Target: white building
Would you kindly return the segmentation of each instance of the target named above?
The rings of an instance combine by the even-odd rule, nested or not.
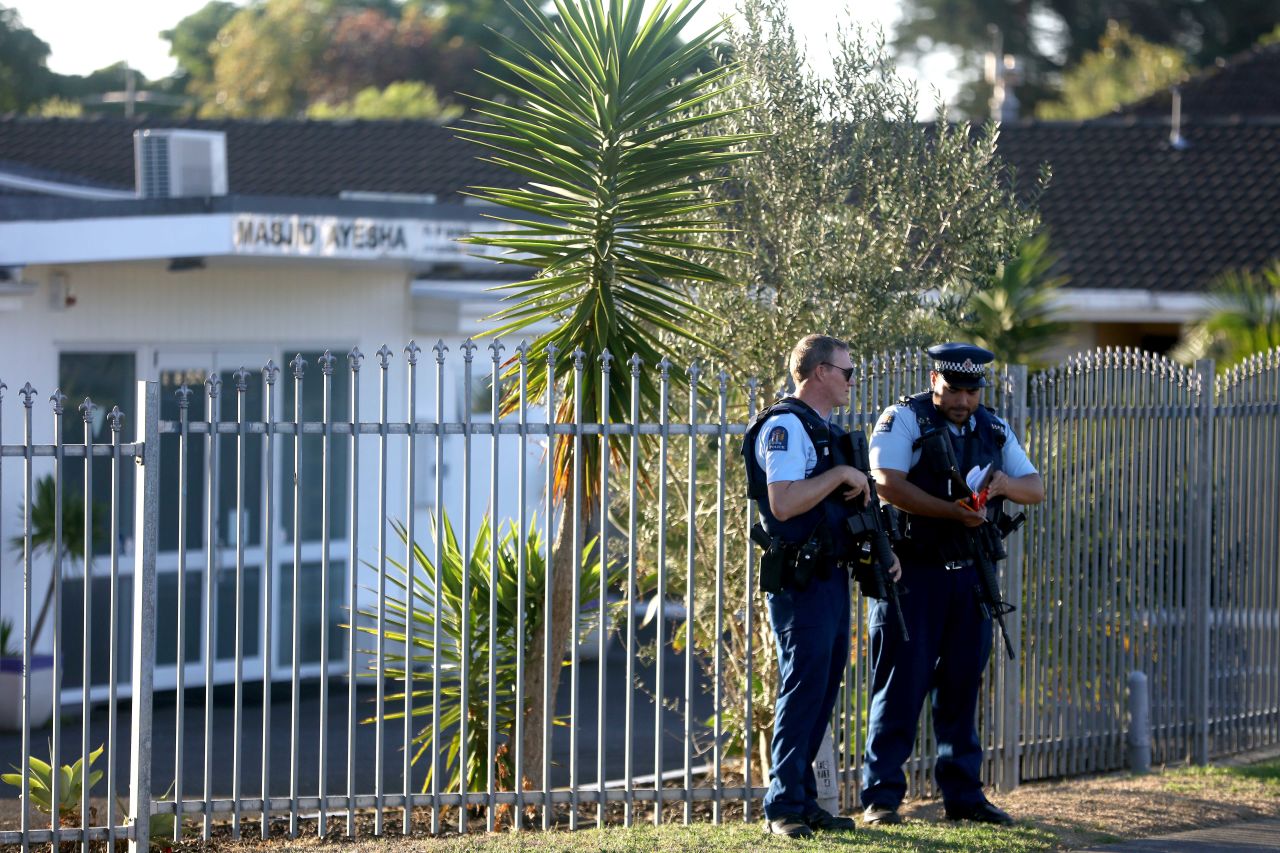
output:
[[[160,382],[163,420],[179,419],[178,386],[191,386],[190,420],[203,420],[207,411],[203,383],[213,372],[221,379],[222,421],[236,419],[236,370],[247,369],[246,420],[263,419],[263,365],[278,365],[276,419],[293,419],[295,355],[305,359],[302,420],[322,420],[324,380],[318,359],[326,348],[336,357],[331,387],[333,420],[349,420],[351,375],[346,354],[357,347],[365,356],[359,375],[359,420],[379,420],[379,348],[389,345],[387,416],[392,423],[409,419],[406,343],[418,342],[415,419],[434,422],[439,404],[445,421],[489,421],[488,382],[493,363],[484,318],[498,306],[488,288],[513,278],[494,262],[471,256],[456,238],[494,226],[456,192],[468,182],[501,179],[447,129],[423,124],[239,123],[147,132],[128,122],[6,122],[6,159],[31,135],[28,155],[0,164],[0,379],[7,383],[0,418],[5,443],[23,440],[23,382],[37,388],[32,410],[36,442],[54,443],[50,394],[59,387],[67,396],[64,439],[80,444],[84,428],[77,406],[87,396],[100,406],[91,423],[95,442],[111,442],[106,412],[114,404],[126,413],[122,440],[132,441],[135,380]],[[265,649],[258,636],[267,577],[274,577],[271,649],[280,675],[289,676],[292,569],[292,438],[277,438],[274,466],[274,569],[264,573],[262,439],[249,442],[245,494],[246,676],[261,668]],[[177,442],[163,444],[157,685],[173,684],[178,581]],[[322,436],[303,440],[301,533],[304,600],[302,623],[313,671],[320,652],[314,638],[324,612],[316,594],[321,555]],[[235,437],[221,439],[216,680],[230,679],[234,629]],[[21,531],[24,472],[21,458],[2,459],[0,613],[20,622],[22,559],[7,542]],[[464,465],[471,471],[472,529],[490,505],[490,438],[472,438],[473,459],[464,463],[462,436],[445,438],[440,492],[455,526],[461,522]],[[347,620],[349,437],[332,444],[331,625]],[[195,499],[188,520],[188,678],[202,672],[200,615],[205,559],[201,501]],[[377,560],[379,485],[377,436],[364,436],[360,444],[358,562]],[[412,502],[416,539],[430,547],[429,519],[436,506],[435,437],[419,436]],[[406,435],[388,439],[387,517],[404,520],[409,514]],[[500,444],[499,516],[515,515],[517,440],[510,436]],[[66,564],[63,626],[80,624],[81,565]],[[126,580],[132,565],[131,465],[120,524],[121,571]],[[189,455],[189,495],[204,489],[204,449],[198,436]],[[103,552],[94,560],[94,600],[105,607],[110,560]],[[79,639],[65,635],[66,687],[79,684]],[[111,464],[104,458],[94,468],[95,496],[107,501]],[[464,388],[462,341],[476,337],[472,387]],[[94,619],[92,645],[105,659],[107,619]],[[48,573],[48,557],[38,563],[33,608],[38,611]],[[530,514],[538,508],[542,478],[530,476],[526,492]],[[526,453],[531,473],[541,464],[543,443],[531,439]],[[448,347],[443,387],[437,383],[436,341]],[[82,482],[82,462],[67,462],[71,485]],[[105,684],[106,664],[94,659],[92,683]],[[53,459],[36,459],[34,477],[53,472]],[[404,546],[389,534],[389,553],[404,555]],[[345,642],[335,630],[330,641],[339,656]],[[507,340],[503,359],[513,355],[518,340]]]

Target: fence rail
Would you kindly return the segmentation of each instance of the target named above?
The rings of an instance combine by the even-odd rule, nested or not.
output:
[[[19,827],[0,827],[0,845],[118,840],[143,849],[152,835],[182,835],[185,817],[208,839],[220,815],[237,837],[248,820],[261,833],[358,832],[357,812],[372,810],[373,832],[409,832],[552,823],[694,819],[702,802],[713,820],[753,818],[771,709],[750,686],[772,675],[771,643],[755,580],[736,444],[761,401],[759,383],[664,363],[582,364],[535,402],[526,393],[535,359],[522,344],[509,359],[495,341],[479,369],[471,341],[460,351],[464,404],[450,419],[446,347],[433,347],[434,370],[420,369],[416,343],[397,355],[384,346],[368,368],[360,351],[251,372],[205,373],[202,388],[139,382],[130,442],[118,406],[104,419],[89,399],[70,414],[58,390],[39,419],[37,389],[21,388],[22,442],[0,445],[0,507],[21,504],[21,791],[29,799],[33,727],[47,714],[32,703],[50,695],[50,763],[88,762],[101,735],[104,786],[84,786],[63,824],[22,810]],[[1022,781],[1123,767],[1127,673],[1144,671],[1151,689],[1153,759],[1198,762],[1280,742],[1280,601],[1276,528],[1280,511],[1280,352],[1266,353],[1217,378],[1209,361],[1188,370],[1147,352],[1099,350],[1030,377],[1020,366],[1001,370],[987,400],[1009,421],[1046,479],[1047,499],[1012,543],[1001,583],[1020,611],[1009,625],[1019,658],[994,657],[980,710],[988,782],[1006,790]],[[855,601],[852,652],[833,728],[842,806],[855,807],[869,672],[864,609]],[[861,361],[844,423],[867,430],[886,405],[927,385],[927,362],[904,352]],[[571,571],[567,668],[556,693],[548,629],[561,603],[552,590],[566,565]],[[908,776],[913,795],[931,795],[933,741],[926,710]],[[554,466],[541,458],[558,440],[573,450],[561,489],[573,508],[603,507],[562,517]],[[542,762],[530,765],[526,717],[541,708]],[[50,618],[53,654],[42,659],[33,640]],[[519,388],[518,408],[498,418],[504,389]],[[583,410],[584,392],[593,386],[606,417]],[[479,375],[491,415],[472,413]],[[128,816],[115,808],[127,771]],[[556,535],[568,542],[568,561],[557,563]],[[553,422],[563,401],[572,420]],[[76,548],[63,534],[79,524]]]

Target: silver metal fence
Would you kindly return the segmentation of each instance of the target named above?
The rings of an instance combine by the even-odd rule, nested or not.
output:
[[[1211,476],[1221,488],[1208,495],[1201,492],[1202,512],[1211,515],[1212,537],[1206,548],[1211,567],[1204,584],[1208,587],[1203,621],[1211,666],[1204,669],[1198,688],[1205,697],[1206,720],[1196,759],[1234,754],[1244,750],[1273,745],[1280,741],[1280,378],[1280,350],[1247,360],[1217,379],[1215,391],[1215,425],[1203,438],[1204,446],[1213,448]]]
[[[771,707],[756,685],[769,683],[772,650],[746,532],[753,513],[742,496],[736,442],[762,401],[759,384],[691,367],[678,385],[671,364],[576,364],[566,383],[527,400],[531,351],[492,342],[483,368],[469,340],[460,349],[464,398],[483,375],[492,417],[475,419],[469,404],[447,421],[448,348],[437,342],[430,419],[419,416],[419,347],[378,350],[372,391],[360,351],[290,364],[195,377],[200,390],[138,382],[133,443],[124,442],[125,413],[109,413],[110,442],[95,437],[95,404],[82,402],[83,442],[69,442],[62,393],[52,393],[50,419],[37,418],[37,389],[21,388],[22,442],[0,445],[0,465],[21,461],[23,721],[31,721],[33,687],[51,682],[50,763],[89,762],[102,735],[104,786],[85,785],[58,821],[23,808],[18,828],[0,828],[0,845],[117,840],[145,849],[152,834],[214,833],[216,816],[234,838],[248,821],[262,834],[341,833],[376,832],[468,831],[468,814],[486,827],[639,820],[752,819]],[[1280,553],[1280,352],[1256,357],[1216,379],[1210,361],[1188,370],[1147,352],[1100,350],[1031,377],[1016,365],[1001,371],[987,401],[1009,421],[1046,479],[1047,500],[1011,544],[1001,583],[1019,611],[1009,623],[1019,658],[994,657],[980,710],[989,783],[1007,790],[1022,781],[1123,767],[1127,673],[1141,669],[1151,685],[1153,758],[1168,763],[1227,755],[1280,742]],[[566,485],[579,508],[592,478],[603,509],[566,520],[573,565],[595,580],[572,582],[571,631],[563,689],[552,694],[553,539],[559,524],[552,465],[544,463],[545,494],[531,497],[530,450],[560,440],[575,450]],[[853,649],[834,727],[843,806],[856,806],[868,670],[862,602],[854,606]],[[887,404],[927,386],[927,364],[916,354],[890,354],[860,362],[846,424],[866,431]],[[42,476],[51,479],[55,512],[49,550],[53,653],[45,672],[32,644],[38,558],[31,508]],[[64,497],[83,493],[82,633],[64,636]],[[930,795],[933,741],[926,710],[908,774],[913,795]],[[542,708],[543,762],[529,766],[525,717],[534,702]],[[31,798],[32,729],[23,725],[19,761],[24,803]],[[629,418],[608,418],[612,377],[627,379]],[[657,416],[642,422],[643,371],[656,372]],[[105,618],[107,682],[95,692],[95,639]],[[80,685],[62,686],[70,640],[80,639]],[[176,591],[171,607],[158,607],[157,556]],[[583,411],[583,388],[599,381],[606,416]],[[527,695],[532,654],[541,648],[542,695]],[[518,384],[520,406],[499,417],[502,389]],[[128,768],[129,814],[117,814],[120,769]],[[457,531],[444,527],[443,507],[461,497]],[[598,447],[599,470],[585,471],[583,449]],[[377,420],[361,420],[362,406],[377,398]],[[122,743],[118,714],[127,707],[129,745]],[[261,725],[260,758],[244,746]],[[41,423],[52,425],[52,444],[37,439]],[[487,460],[487,491],[472,478]],[[400,355],[404,394],[392,393]],[[573,419],[554,421],[564,399]],[[489,502],[477,526],[474,503]],[[95,481],[109,477],[109,501]]]

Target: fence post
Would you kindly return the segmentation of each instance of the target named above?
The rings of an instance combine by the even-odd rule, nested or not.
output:
[[[1194,364],[1199,383],[1199,430],[1197,447],[1198,459],[1193,471],[1196,481],[1190,484],[1189,494],[1198,497],[1198,511],[1195,518],[1195,559],[1199,564],[1196,587],[1196,653],[1189,656],[1188,663],[1192,668],[1188,675],[1188,683],[1193,685],[1195,722],[1194,726],[1193,761],[1201,766],[1207,764],[1209,757],[1212,610],[1211,605],[1213,558],[1212,535],[1216,480],[1213,462],[1215,443],[1215,364],[1213,359],[1200,359]]]
[[[129,853],[145,853],[150,847],[152,711],[153,672],[155,657],[155,575],[158,538],[159,479],[159,386],[157,382],[143,380],[137,383],[136,441],[142,444],[141,455],[136,457],[134,525],[135,559],[133,578],[132,697],[130,794],[129,799],[129,820],[133,830],[129,845]]]
[[[1000,714],[1001,718],[999,745],[1003,753],[1002,786],[1003,790],[1012,790],[1019,786],[1020,778],[1021,738],[1021,698],[1022,646],[1021,629],[1026,607],[1023,601],[1024,547],[1025,534],[1019,531],[1010,538],[1007,548],[1008,558],[1005,562],[1005,593],[1007,600],[1019,607],[1019,615],[1010,621],[1008,628],[1011,641],[1019,652],[1019,658],[1012,660],[1001,654],[998,644],[994,652],[1004,667]],[[1015,436],[1026,447],[1029,415],[1028,396],[1028,368],[1024,365],[1008,365],[1009,397],[1006,412]]]

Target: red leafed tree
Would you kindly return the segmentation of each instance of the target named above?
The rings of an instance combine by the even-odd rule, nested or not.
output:
[[[391,83],[414,80],[431,84],[445,101],[464,79],[469,80],[478,57],[478,50],[469,44],[445,36],[440,21],[409,8],[398,21],[378,10],[365,8],[348,12],[338,19],[312,84],[312,98],[332,103],[345,102],[367,87],[385,88]]]

